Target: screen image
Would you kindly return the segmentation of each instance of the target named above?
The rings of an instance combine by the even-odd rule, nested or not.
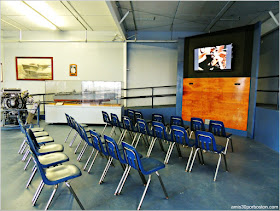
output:
[[[229,45],[222,45],[211,47],[205,47],[194,49],[194,70],[197,71],[208,71],[226,71],[231,70],[232,52],[232,44],[227,44]]]

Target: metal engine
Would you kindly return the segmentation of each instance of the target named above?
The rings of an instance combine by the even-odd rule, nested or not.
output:
[[[1,91],[1,104],[3,112],[3,118],[2,120],[3,126],[8,125],[16,125],[18,124],[17,117],[19,114],[22,119],[25,119],[27,114],[27,110],[21,110],[27,108],[26,105],[28,103],[32,103],[33,99],[34,98],[29,98],[29,94],[28,91],[21,92],[21,89],[4,89],[4,87]]]

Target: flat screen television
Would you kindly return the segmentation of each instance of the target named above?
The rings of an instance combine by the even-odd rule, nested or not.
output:
[[[232,58],[232,46],[233,48],[232,42],[231,44],[215,46],[211,47],[205,47],[194,49],[194,71],[204,72],[204,71],[208,72],[215,71],[229,71],[231,70]]]

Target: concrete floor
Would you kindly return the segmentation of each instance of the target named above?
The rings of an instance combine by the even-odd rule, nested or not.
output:
[[[227,157],[229,172],[226,172],[222,161],[216,182],[213,181],[218,155],[210,153],[204,153],[205,166],[196,161],[191,173],[184,172],[190,149],[181,147],[183,158],[178,158],[177,151],[174,149],[169,162],[164,169],[159,171],[168,193],[169,199],[165,199],[159,182],[154,174],[152,181],[142,206],[142,210],[229,210],[233,206],[243,205],[252,206],[279,206],[279,154],[260,143],[243,137],[233,136],[234,153],[229,149]],[[71,181],[72,186],[84,206],[88,210],[136,210],[144,188],[137,171],[132,169],[120,196],[114,196],[114,192],[123,172],[119,164],[114,161],[115,167],[111,167],[103,184],[99,186],[98,182],[107,161],[99,155],[90,174],[83,171],[82,176]],[[8,210],[39,210],[44,209],[54,187],[45,186],[37,202],[36,206],[32,207],[31,200],[41,179],[38,172],[29,188],[25,190],[25,185],[31,173],[32,164],[26,171],[22,170],[25,164],[21,160],[22,156],[17,153],[24,136],[19,130],[2,131],[1,140],[1,209]],[[77,140],[71,149],[68,145],[70,140],[65,145],[64,140],[70,128],[66,125],[48,125],[41,121],[41,125],[54,138],[56,143],[64,144],[64,152],[68,155],[71,160],[67,163],[76,164],[81,170],[91,150],[88,148],[81,162],[77,162],[74,150],[78,142]],[[49,209],[60,210],[80,209],[64,183],[59,189]],[[157,143],[150,157],[163,161],[165,156]],[[147,150],[141,141],[136,149],[145,156]],[[92,126],[97,132],[101,132],[103,126]],[[218,139],[218,144],[225,144],[224,139]],[[131,143],[128,135],[126,141]],[[169,145],[163,144],[166,150]],[[105,134],[110,134],[108,129]],[[74,133],[69,137],[72,138]]]

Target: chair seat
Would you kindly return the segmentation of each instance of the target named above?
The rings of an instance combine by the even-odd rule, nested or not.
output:
[[[45,174],[48,180],[54,182],[52,181],[56,181],[58,183],[66,181],[72,179],[81,175],[81,171],[80,170],[77,166],[73,165],[60,165],[58,166],[46,169],[45,170]]]
[[[42,132],[34,132],[34,136],[37,138],[38,137],[44,136],[48,136],[49,135],[48,132],[44,131],[40,131]]]
[[[88,127],[88,125],[84,124],[79,124],[83,127]]]
[[[54,142],[54,139],[50,136],[42,136],[44,137],[40,137],[36,138],[36,141],[39,143],[37,144],[42,144],[47,143]]]
[[[38,156],[39,163],[40,162],[43,166],[43,168],[47,168],[47,167],[55,165],[59,163],[69,161],[69,157],[64,153],[60,152],[55,152],[57,153],[52,153],[44,155]]]
[[[44,131],[44,128],[30,128],[32,132],[40,132]]]
[[[216,150],[217,148],[216,152],[219,153],[223,152],[225,149],[225,147],[220,145],[216,145]],[[211,146],[209,146],[210,151],[213,151],[214,152],[212,144]]]
[[[41,146],[39,150],[38,151],[39,153],[44,154],[52,152],[59,152],[63,151],[64,148],[63,145],[59,144],[49,144],[51,145],[47,145]]]
[[[142,171],[143,174],[147,175],[159,170],[165,168],[165,164],[155,159],[151,158],[142,158],[141,161],[143,167],[145,171]]]
[[[226,133],[226,138],[228,138],[232,136],[232,134],[230,133]]]

